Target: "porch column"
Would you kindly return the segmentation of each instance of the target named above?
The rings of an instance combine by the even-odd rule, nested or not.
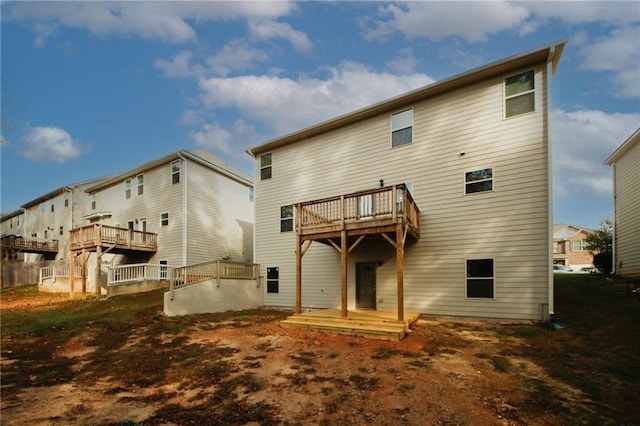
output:
[[[346,318],[348,316],[347,303],[347,282],[348,252],[346,231],[344,228],[341,232],[341,297],[341,316]]]
[[[70,287],[69,285],[70,291],[70,299],[74,299],[75,293],[75,273],[74,275],[75,270],[74,266],[76,254],[72,251],[70,254],[70,271],[69,275],[70,283],[69,281]]]
[[[100,277],[101,263],[102,249],[101,245],[97,245],[96,254],[97,261],[96,262],[96,272],[95,285],[96,299],[99,300],[101,295],[101,288]]]
[[[296,311],[295,309],[296,314],[300,314],[302,312],[301,303],[302,291],[301,287],[302,273],[302,241],[299,230],[296,234]]]
[[[397,317],[398,321],[404,321],[404,296],[403,292],[404,264],[404,236],[402,224],[399,222],[396,226],[396,231],[397,271]]]
[[[87,259],[88,256],[86,256],[84,248],[82,249],[81,258],[81,262],[82,284],[82,290],[83,298],[86,299],[87,279],[86,265]]]

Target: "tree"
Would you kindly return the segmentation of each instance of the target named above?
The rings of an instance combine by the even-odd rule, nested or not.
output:
[[[594,255],[598,253],[608,252],[612,252],[613,225],[611,221],[607,219],[601,222],[601,226],[600,229],[594,231],[586,237],[585,241],[588,245],[590,253]]]
[[[613,223],[609,220],[605,220],[601,222],[601,228],[597,230],[587,236],[585,240],[588,245],[590,253],[594,255],[594,265],[604,273],[607,274],[611,272],[613,264],[613,252],[612,248],[613,232]]]

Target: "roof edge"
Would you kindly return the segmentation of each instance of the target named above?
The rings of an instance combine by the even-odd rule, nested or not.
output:
[[[435,82],[339,116],[282,136],[272,139],[266,142],[247,149],[246,153],[254,157],[257,155],[278,147],[290,144],[379,114],[399,108],[410,103],[446,92],[478,81],[478,77],[484,79],[500,74],[509,70],[530,65],[534,63],[551,63],[553,72],[556,68],[564,47],[567,43],[568,39],[563,39],[541,47],[496,61]]]
[[[613,166],[618,159],[631,149],[633,145],[634,145],[640,141],[640,127],[631,135],[604,161],[605,165]]]

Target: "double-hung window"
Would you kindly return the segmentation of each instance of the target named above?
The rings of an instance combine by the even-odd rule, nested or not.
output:
[[[132,183],[130,178],[125,180],[125,199],[130,199],[131,197],[131,187]]]
[[[93,193],[90,195],[91,199],[91,209],[94,210],[96,209],[96,195],[97,194]]]
[[[466,259],[466,298],[485,298],[494,299],[494,259]]]
[[[137,176],[137,195],[143,195],[144,191],[144,175],[142,174],[138,175]]]
[[[505,79],[505,115],[507,118],[534,111],[535,109],[535,96],[534,71],[530,70],[521,74],[509,77]]]
[[[280,213],[280,232],[288,232],[293,231],[293,220],[294,216],[293,209],[293,205],[289,205],[285,206],[281,206]]]
[[[165,213],[161,213],[161,225],[162,227],[170,225],[169,224],[169,213],[167,212],[163,212]]]
[[[469,194],[473,193],[482,192],[493,191],[493,168],[487,168],[485,169],[476,170],[465,173],[465,194]]]
[[[261,180],[270,179],[272,176],[272,153],[267,153],[269,154],[264,154],[260,156],[260,174]]]
[[[392,148],[412,143],[413,141],[413,109],[409,109],[404,111],[393,114],[391,118],[391,144]]]
[[[180,183],[181,164],[180,160],[176,160],[171,163],[171,182],[172,184],[176,184]]]

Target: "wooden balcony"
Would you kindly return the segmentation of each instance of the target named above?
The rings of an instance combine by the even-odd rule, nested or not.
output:
[[[329,198],[300,203],[296,205],[297,230],[302,240],[330,240],[334,238],[340,238],[342,230],[346,230],[347,237],[372,236],[395,232],[397,225],[401,224],[407,235],[416,240],[420,238],[419,210],[406,186],[402,184],[373,189]]]
[[[108,252],[116,254],[123,254],[130,253],[134,251],[143,252],[157,252],[157,234],[129,229],[116,227],[100,224],[94,224],[83,227],[74,229],[70,231],[69,247],[71,251],[75,252],[83,250],[88,251],[95,251]]]
[[[50,239],[52,240],[30,237],[32,238],[13,235],[6,235],[1,238],[1,247],[3,251],[25,252],[43,254],[47,255],[50,254],[54,254],[58,252],[58,240]]]

